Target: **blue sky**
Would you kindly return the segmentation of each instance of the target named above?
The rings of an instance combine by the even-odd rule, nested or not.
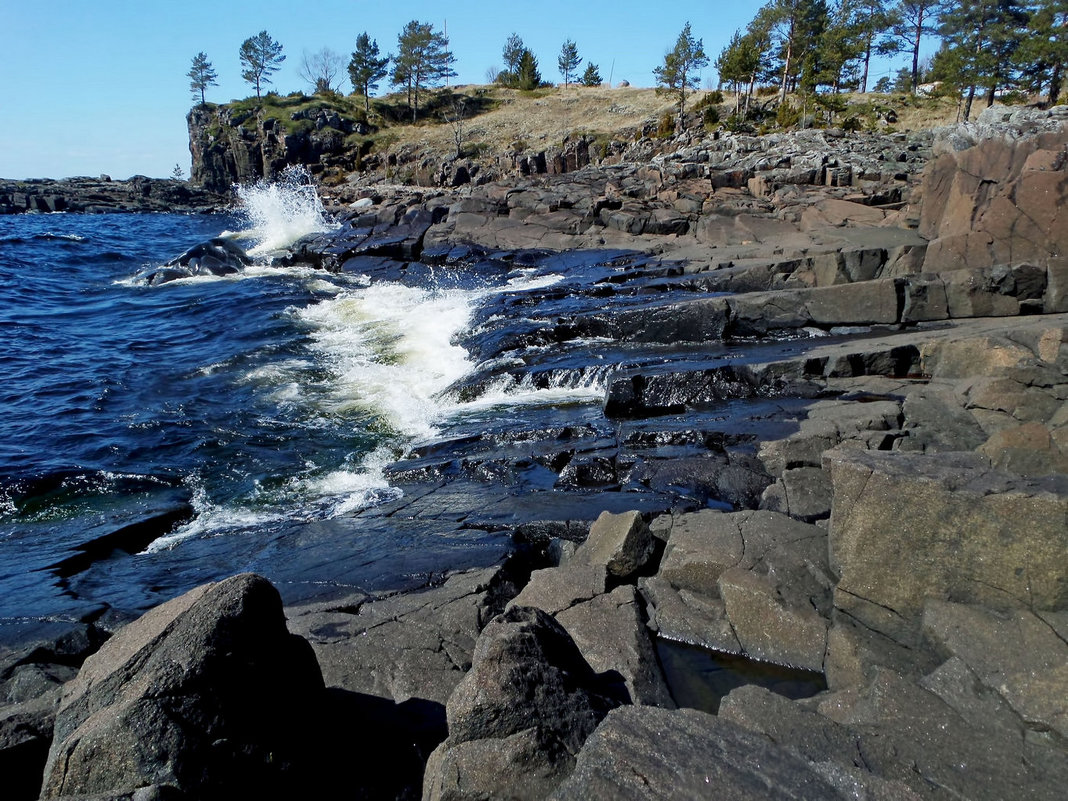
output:
[[[169,176],[177,163],[188,173],[189,161],[185,115],[192,103],[187,73],[195,53],[204,50],[219,76],[219,85],[208,89],[208,100],[218,102],[247,97],[254,92],[241,78],[238,51],[243,40],[264,29],[283,46],[287,58],[271,87],[283,93],[307,88],[298,73],[302,54],[328,47],[348,59],[358,34],[366,30],[385,53],[395,50],[397,34],[413,18],[447,30],[456,59],[457,83],[485,83],[488,68],[500,65],[503,42],[514,30],[537,56],[545,79],[560,80],[555,63],[564,39],[575,40],[582,58],[598,64],[603,77],[637,86],[654,86],[653,72],[687,20],[713,61],[736,29],[746,26],[763,0],[698,3],[669,1],[584,2],[545,0],[529,4],[498,2],[367,2],[363,0],[257,0],[51,0],[35,2],[0,0],[0,24],[5,44],[0,50],[0,177],[17,178],[108,174],[117,179],[132,175]]]

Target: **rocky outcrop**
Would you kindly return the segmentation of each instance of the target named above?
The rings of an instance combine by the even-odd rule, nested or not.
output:
[[[321,703],[322,678],[309,645],[286,631],[279,594],[265,579],[246,574],[192,591],[157,608],[121,630],[84,664],[75,680],[66,686],[55,718],[54,737],[45,769],[42,796],[48,798],[75,795],[130,793],[146,786],[180,792],[186,796],[222,798],[249,792],[274,794],[285,786],[299,786],[292,773],[310,721],[309,712]]]
[[[930,240],[925,262],[927,272],[966,267],[974,269],[1022,263],[1051,264],[1056,271],[1059,286],[1065,281],[1065,255],[1068,250],[1068,220],[1064,219],[1068,202],[1068,148],[1063,127],[1068,121],[1068,107],[1058,107],[1040,115],[1023,116],[994,107],[983,113],[976,127],[944,134],[942,141],[954,142],[951,136],[965,137],[966,150],[943,145],[940,153],[925,174],[921,192],[920,233]],[[1063,289],[1049,311],[1065,310]],[[1027,135],[1014,126],[1029,119],[1034,130]]]
[[[211,212],[220,210],[229,204],[230,184],[213,190],[197,188],[181,180],[148,178],[144,176],[134,176],[127,180],[113,180],[106,175],[98,178],[80,177],[60,180],[38,179],[22,181],[0,180],[0,214],[35,212],[75,212],[92,213],[115,212],[149,212],[166,211]]]
[[[356,168],[360,153],[345,141],[352,133],[367,133],[367,127],[362,121],[343,116],[327,105],[309,107],[305,104],[293,111],[264,104],[262,108],[205,105],[195,106],[187,116],[192,164],[191,183],[210,191],[227,193],[234,184],[247,184],[263,178],[272,179],[291,166],[304,165],[313,174],[321,174],[328,168],[350,171]]]

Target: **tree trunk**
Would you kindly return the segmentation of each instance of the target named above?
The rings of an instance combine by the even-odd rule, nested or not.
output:
[[[795,22],[791,19],[789,34],[784,62],[781,88],[780,93],[780,104],[784,104],[786,101],[789,71],[790,71],[792,60],[792,49],[794,37],[795,26]]]
[[[919,83],[919,55],[923,29],[923,11],[921,7],[918,13],[912,51],[912,94],[917,94]]]
[[[969,88],[966,98],[963,114],[963,122],[969,121],[971,109],[976,92],[976,87],[973,83]]]
[[[872,38],[869,34],[867,41],[863,63],[863,68],[860,83],[860,94],[866,93],[869,73],[872,45]]]
[[[1052,107],[1058,104],[1059,99],[1062,86],[1062,65],[1058,63],[1052,67],[1049,85],[1049,89],[1048,106]]]

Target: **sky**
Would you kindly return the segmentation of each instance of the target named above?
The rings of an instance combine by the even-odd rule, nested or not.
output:
[[[50,0],[44,1],[0,0],[0,30],[5,33],[0,55],[0,177],[17,179],[107,174],[119,180],[136,174],[169,178],[177,164],[188,176],[190,161],[185,115],[193,104],[188,74],[193,57],[203,50],[218,75],[218,84],[206,90],[210,103],[249,97],[255,90],[240,78],[240,43],[264,29],[283,46],[286,59],[269,87],[283,94],[309,88],[299,75],[302,54],[329,48],[348,60],[359,34],[366,31],[384,53],[395,51],[398,32],[411,20],[431,23],[437,31],[447,31],[458,74],[455,83],[485,84],[488,69],[502,65],[501,49],[514,31],[537,56],[544,80],[558,81],[557,58],[564,40],[573,39],[583,60],[598,64],[603,80],[643,87],[655,86],[654,72],[688,20],[712,62],[736,30],[744,28],[765,0],[715,0],[706,3],[638,0],[593,3],[573,0],[539,0],[535,3],[350,0]],[[892,71],[890,64],[882,64],[870,81]],[[715,84],[715,70],[709,66],[703,79]],[[390,90],[384,81],[378,93]]]

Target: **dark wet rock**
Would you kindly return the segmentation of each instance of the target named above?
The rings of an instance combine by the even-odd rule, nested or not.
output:
[[[140,275],[140,279],[153,286],[179,279],[205,275],[223,276],[237,274],[253,262],[240,246],[230,239],[224,238],[215,238],[197,245],[158,268],[154,268]]]
[[[573,774],[549,797],[563,801],[567,799],[658,799],[672,797],[720,797],[755,801],[772,797],[787,799],[833,799],[850,797],[822,778],[808,762],[759,735],[697,710],[669,710],[646,707],[626,707],[612,711],[581,750]]]
[[[299,742],[293,735],[307,724],[308,708],[319,701],[323,681],[308,643],[287,633],[279,596],[266,580],[247,574],[194,590],[157,608],[123,629],[84,664],[77,678],[66,689],[56,718],[54,739],[45,772],[44,797],[80,794],[129,792],[144,785],[167,785],[194,795],[219,797],[256,787],[273,792],[285,786]]]
[[[530,607],[513,607],[487,625],[477,642],[470,670],[454,691],[447,705],[449,737],[430,757],[424,781],[424,799],[500,797],[545,798],[570,770],[585,739],[619,701],[603,693],[612,686],[595,674],[564,630],[548,614]]]
[[[154,179],[136,175],[125,181],[112,180],[106,176],[68,178],[60,180],[38,179],[15,181],[0,179],[0,214],[69,212],[78,213],[149,212],[192,212],[203,213],[220,211],[231,205],[230,185],[221,186],[216,190],[206,190],[175,179]]]

